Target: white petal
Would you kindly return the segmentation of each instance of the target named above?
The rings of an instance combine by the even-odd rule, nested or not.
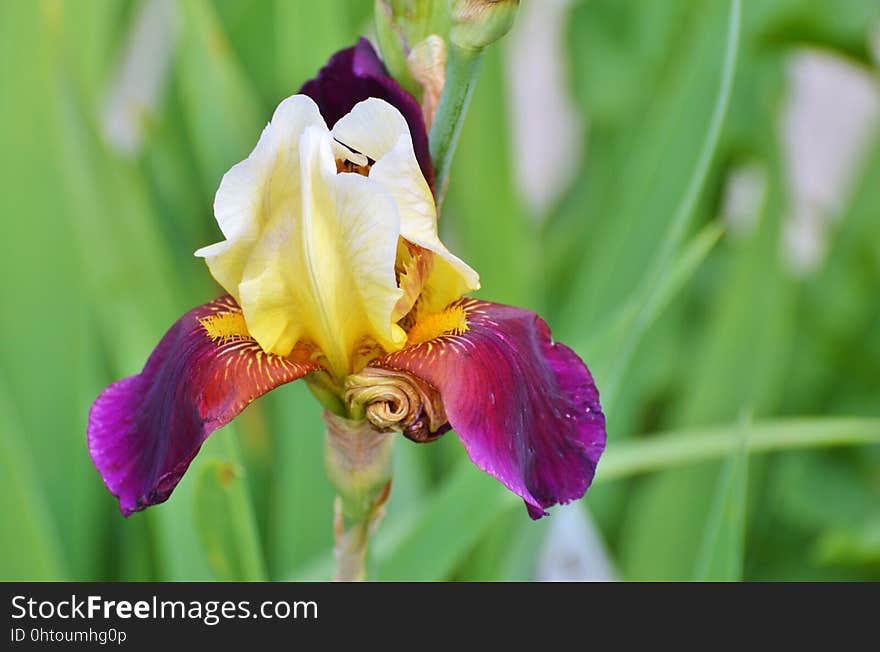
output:
[[[370,98],[355,105],[351,112],[341,118],[332,129],[332,134],[338,141],[376,161],[386,155],[397,143],[403,133],[411,140],[406,120],[398,110],[386,101],[376,98]]]

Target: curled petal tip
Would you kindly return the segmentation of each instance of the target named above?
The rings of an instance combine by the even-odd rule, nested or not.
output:
[[[400,430],[407,438],[419,443],[434,441],[450,429],[440,397],[436,390],[423,380],[406,372],[375,367],[367,367],[360,372],[347,378],[345,389],[345,399],[351,413],[358,415],[363,413],[366,419],[379,431]]]

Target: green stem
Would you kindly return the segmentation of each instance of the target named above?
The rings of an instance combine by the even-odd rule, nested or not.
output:
[[[334,551],[337,567],[335,577],[336,581],[362,581],[366,579],[366,563],[369,538],[384,514],[384,506],[390,492],[391,480],[391,452],[394,439],[392,434],[376,430],[368,421],[346,419],[325,410],[324,419],[327,425],[326,462],[329,477],[337,492],[334,523],[336,546]]]
[[[464,119],[476,81],[482,58],[482,51],[469,50],[450,43],[445,83],[429,135],[430,151],[435,170],[435,186],[437,190],[438,205],[442,204],[450,166]]]

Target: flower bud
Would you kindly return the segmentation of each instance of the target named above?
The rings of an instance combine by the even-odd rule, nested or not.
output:
[[[509,31],[513,23],[519,4],[519,0],[452,0],[450,39],[453,44],[464,49],[475,50],[481,50],[502,37]]]

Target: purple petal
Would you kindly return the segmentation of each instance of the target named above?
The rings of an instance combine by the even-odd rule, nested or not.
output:
[[[192,310],[179,319],[165,335],[150,356],[142,372],[112,384],[97,398],[90,411],[87,431],[90,454],[107,487],[119,500],[120,509],[125,516],[167,499],[207,437],[215,430],[229,422],[253,400],[277,386],[296,379],[314,370],[317,366],[305,358],[297,360],[267,354],[248,336],[227,337],[225,343],[212,341],[199,319],[224,314],[239,315],[241,310],[231,297],[226,296]]]
[[[423,174],[429,185],[433,188],[434,178],[428,143],[428,138],[421,108],[417,100],[400,86],[388,73],[369,41],[362,37],[355,46],[337,52],[319,72],[317,76],[303,85],[299,92],[312,98],[317,104],[324,119],[331,128],[358,103],[371,97],[383,99],[398,109],[407,121],[412,139],[415,153]]]
[[[570,348],[552,341],[548,325],[531,311],[466,298],[449,308],[463,307],[468,328],[462,335],[445,335],[384,357],[374,364],[409,372],[427,381],[439,390],[449,422],[461,439],[472,461],[523,498],[533,520],[546,514],[545,508],[582,497],[591,483],[600,456],[606,443],[605,420],[599,402],[599,395],[589,370]]]

